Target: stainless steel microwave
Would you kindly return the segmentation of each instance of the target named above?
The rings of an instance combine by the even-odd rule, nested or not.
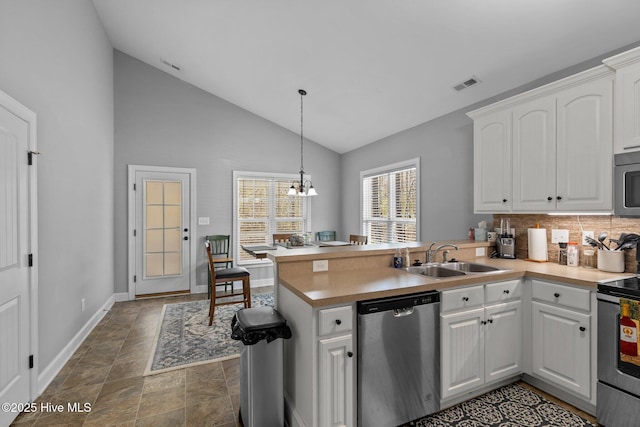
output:
[[[614,212],[616,216],[640,217],[640,151],[618,154],[614,155]]]

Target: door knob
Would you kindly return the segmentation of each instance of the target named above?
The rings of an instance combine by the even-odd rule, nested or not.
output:
[[[557,298],[561,297],[560,296],[560,294],[558,293],[554,293],[554,297]]]
[[[335,321],[336,325],[341,325],[342,321],[340,319],[336,319]]]
[[[347,351],[347,355],[349,358],[353,357],[353,352],[349,351],[348,353]]]
[[[586,328],[582,326],[578,328],[580,329],[579,330],[582,332],[583,332],[587,329]]]

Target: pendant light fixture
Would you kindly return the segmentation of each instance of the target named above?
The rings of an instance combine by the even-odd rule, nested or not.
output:
[[[308,93],[304,90],[299,88],[298,92],[300,95],[301,114],[300,125],[300,150],[301,164],[299,174],[300,172],[300,181],[294,181],[288,191],[287,195],[292,196],[315,196],[317,193],[310,180],[305,180],[304,175],[305,173],[303,163],[303,97]]]

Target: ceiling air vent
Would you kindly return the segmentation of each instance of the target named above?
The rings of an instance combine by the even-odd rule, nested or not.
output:
[[[171,62],[161,58],[160,61],[165,65],[169,67],[175,71],[182,71],[182,68],[178,65],[175,64]]]
[[[456,91],[460,91],[474,85],[481,82],[481,81],[474,76],[472,76],[470,77],[464,81],[458,84],[453,87]]]

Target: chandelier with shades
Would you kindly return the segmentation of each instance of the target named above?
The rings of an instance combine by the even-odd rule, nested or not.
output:
[[[287,195],[292,196],[315,196],[317,193],[311,181],[303,179],[305,173],[303,163],[303,97],[308,93],[304,90],[299,88],[298,92],[300,95],[300,109],[301,113],[300,128],[300,150],[301,164],[299,173],[300,177],[300,181],[294,181],[288,191]]]

